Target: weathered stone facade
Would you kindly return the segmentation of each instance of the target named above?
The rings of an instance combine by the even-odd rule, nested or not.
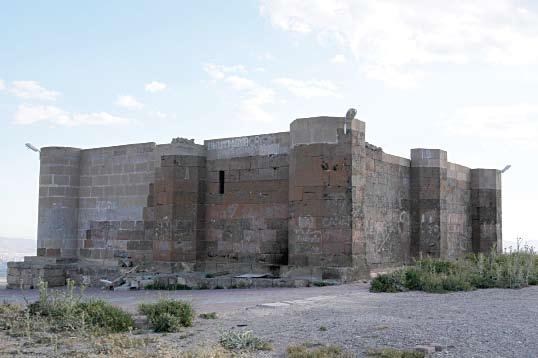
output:
[[[271,272],[283,276],[311,276],[349,280],[367,276],[371,270],[400,266],[421,255],[442,258],[456,258],[470,252],[488,252],[494,245],[501,249],[501,178],[499,170],[467,168],[447,161],[447,152],[437,149],[411,149],[411,160],[387,154],[365,141],[365,123],[353,119],[344,133],[344,118],[334,117],[299,118],[290,124],[290,132],[211,140],[199,145],[187,140],[175,140],[170,144],[146,143],[84,150],[75,148],[49,147],[41,150],[38,244],[37,257],[75,260],[81,266],[115,267],[122,260],[166,272],[193,271]],[[16,285],[14,273],[11,284]]]

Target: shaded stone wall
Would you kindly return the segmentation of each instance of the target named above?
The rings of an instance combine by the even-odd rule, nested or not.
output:
[[[501,188],[501,171],[492,169],[471,169],[472,227],[472,246],[474,252],[481,252],[488,253],[494,246],[498,252],[502,252],[502,211]]]
[[[204,238],[204,217],[205,213],[204,198],[206,183],[206,160],[204,156],[163,155],[161,159],[161,165],[155,169],[155,181],[150,186],[150,193],[148,197],[148,205],[144,210],[145,241],[152,252],[152,259],[155,261],[173,263],[189,263],[193,269],[197,257],[198,243],[202,243]]]
[[[289,258],[291,265],[302,266],[351,266],[352,262],[351,189],[351,152],[350,148],[346,151],[343,144],[325,144],[318,143],[309,145],[300,145],[293,148],[290,163],[291,176],[289,186],[290,227],[289,238],[290,251]]]
[[[370,267],[398,266],[409,262],[411,234],[410,219],[411,202],[410,197],[410,160],[386,154],[377,148],[367,147],[366,152],[366,173],[367,177],[365,199],[364,203],[365,213],[367,262]]]
[[[442,257],[453,259],[461,256],[472,251],[472,236],[471,213],[472,209],[471,202],[471,170],[466,167],[452,163],[447,163],[447,178],[445,196],[446,194],[446,213],[447,227],[446,244],[442,245],[441,250]]]
[[[364,186],[359,174],[353,182],[355,165],[361,166],[358,159],[354,164],[353,155],[364,155],[360,148],[354,153],[355,146],[364,146],[364,124],[356,120],[347,124],[348,130],[344,133],[344,119],[332,117],[301,118],[293,122],[291,126],[292,147],[290,157],[289,206],[290,210],[289,229],[289,265],[301,267],[319,267],[323,278],[333,278],[341,274],[339,268],[355,267],[358,256],[364,258],[364,235],[354,235],[354,230],[362,230],[362,209],[354,207],[353,196],[364,195]]]
[[[39,185],[38,229],[37,256],[62,257],[77,257],[77,239],[80,173],[81,161],[81,150],[76,148],[54,147],[48,147],[41,150],[40,157],[41,163]]]
[[[441,150],[420,148],[411,150],[411,256],[416,257],[422,256],[441,257],[441,243],[446,242],[447,228],[447,219],[444,213],[446,209],[446,198],[445,194],[447,175],[447,153]]]
[[[288,248],[287,242],[288,196],[288,165],[289,133],[277,133],[269,135],[243,137],[206,141],[207,153],[207,181],[205,226],[206,230],[205,240],[201,243],[200,260],[208,270],[245,270],[250,271],[265,265],[286,265]]]

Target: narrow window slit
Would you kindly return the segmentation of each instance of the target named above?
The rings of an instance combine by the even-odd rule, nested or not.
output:
[[[225,176],[225,172],[223,171],[219,171],[219,194],[224,194],[224,190]]]

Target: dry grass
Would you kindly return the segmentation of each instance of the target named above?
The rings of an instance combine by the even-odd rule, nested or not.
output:
[[[217,319],[218,317],[216,312],[212,312],[208,313],[201,313],[199,316],[200,318],[205,319]]]
[[[286,354],[286,358],[351,358],[356,356],[353,353],[345,351],[341,347],[335,346],[327,346],[311,348],[308,347],[308,344],[304,344],[302,345],[292,345],[287,347]]]
[[[369,357],[386,358],[425,358],[425,353],[414,351],[404,350],[392,348],[385,348],[383,349],[373,349],[368,351],[367,354]]]

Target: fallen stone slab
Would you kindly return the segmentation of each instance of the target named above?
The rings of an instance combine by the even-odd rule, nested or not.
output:
[[[245,274],[234,276],[234,278],[264,278],[273,277],[269,274],[266,273],[262,274],[248,273],[246,274]]]

